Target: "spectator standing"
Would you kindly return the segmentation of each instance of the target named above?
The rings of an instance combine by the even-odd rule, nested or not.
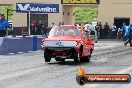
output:
[[[116,39],[117,32],[116,34],[117,31],[117,28],[113,22],[112,29],[112,33],[111,37],[112,39]]]
[[[34,35],[35,35],[36,25],[36,24],[35,20],[31,22],[31,34]]]
[[[42,25],[45,23],[43,21],[39,21],[37,25],[36,35],[37,34],[38,35],[42,34]]]
[[[108,36],[110,28],[107,22],[106,23],[104,26],[104,33],[103,31],[104,35],[103,38],[106,39],[104,38],[108,38]]]
[[[7,28],[9,25],[8,21],[6,20],[4,14],[0,14],[0,37],[5,37],[6,35]]]
[[[125,43],[124,42],[125,47],[129,42],[131,48],[132,46],[132,41],[131,43],[132,37],[132,25],[130,25],[126,27],[125,30],[125,35],[124,35],[127,39]]]
[[[61,26],[62,25],[60,21],[58,26]]]
[[[53,22],[51,25],[51,27],[52,29],[55,25]]]
[[[100,29],[99,22],[97,22],[97,25],[95,27],[96,33],[97,31],[97,37],[99,41],[100,35]]]
[[[126,40],[124,36],[125,34],[125,30],[127,26],[126,23],[123,23],[122,30],[122,34],[123,40]]]
[[[120,39],[122,38],[122,29],[119,28],[117,34],[117,38]]]
[[[100,33],[100,37],[99,35],[100,39],[102,39],[103,33],[102,23],[100,21],[99,23],[100,31],[99,29]]]
[[[43,26],[41,28],[41,32],[42,36],[46,37],[46,31],[47,29],[44,23],[44,21],[41,26]]]
[[[85,30],[85,26],[84,23],[81,23],[81,28]]]

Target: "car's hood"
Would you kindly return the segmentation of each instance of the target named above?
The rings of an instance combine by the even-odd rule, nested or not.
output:
[[[58,40],[63,41],[74,41],[81,40],[81,38],[80,37],[76,37],[64,36],[60,36],[58,37],[54,37],[46,38],[45,41],[54,41]]]

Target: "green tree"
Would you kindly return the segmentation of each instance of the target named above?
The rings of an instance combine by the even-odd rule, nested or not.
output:
[[[7,18],[7,9],[10,9],[8,15],[8,19],[11,20],[13,19],[13,14],[12,9],[13,11],[13,6],[2,6],[0,7],[1,13],[5,15],[5,18]]]
[[[93,7],[77,7],[75,10],[75,19],[76,23],[87,23],[95,21],[97,21],[97,8]]]

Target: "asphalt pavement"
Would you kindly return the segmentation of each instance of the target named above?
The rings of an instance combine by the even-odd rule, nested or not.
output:
[[[100,41],[96,44],[95,45],[94,51],[90,62],[89,63],[85,62],[87,63],[74,64],[72,60],[66,60],[66,62],[56,62],[53,58],[50,63],[45,63],[44,60],[43,56],[43,52],[42,50],[36,51],[31,51],[26,53],[20,52],[16,54],[0,55],[0,88],[132,88],[132,83],[126,84],[87,84],[83,86],[78,85],[76,81],[76,76],[78,67],[81,66],[85,69],[87,73],[92,74],[128,74],[132,75],[132,50],[129,46],[125,47],[124,46],[122,41],[115,41],[111,40],[107,41],[108,40]]]

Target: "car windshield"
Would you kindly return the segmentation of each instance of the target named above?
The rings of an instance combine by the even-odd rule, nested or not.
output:
[[[73,27],[74,28],[70,27],[65,27],[57,26],[53,28],[52,28],[50,32],[49,33],[49,37],[53,37],[64,36],[79,37],[80,35],[80,29],[75,28]]]

